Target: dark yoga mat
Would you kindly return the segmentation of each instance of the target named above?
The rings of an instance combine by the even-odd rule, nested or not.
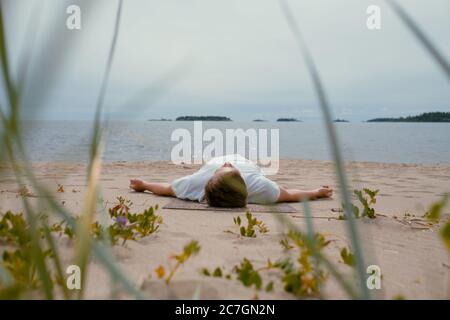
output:
[[[248,204],[246,208],[225,208],[211,207],[204,203],[200,203],[195,201],[191,201],[178,199],[174,199],[167,204],[163,206],[163,209],[191,210],[219,211],[240,212],[247,210],[251,212],[268,212],[291,213],[295,213],[298,211],[293,207],[286,203],[279,203],[271,205]]]

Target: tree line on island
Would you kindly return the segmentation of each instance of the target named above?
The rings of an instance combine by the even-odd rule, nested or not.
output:
[[[176,121],[233,121],[229,118],[224,116],[182,116],[176,118]]]
[[[413,116],[402,117],[394,118],[376,118],[365,121],[368,122],[450,122],[450,112],[429,112],[427,113],[423,113],[419,115]],[[233,121],[231,118],[223,116],[180,116],[175,119],[175,121]],[[275,121],[280,122],[301,122],[303,121],[296,118],[279,118]],[[172,119],[160,118],[162,119],[150,119],[147,121],[172,121]],[[346,123],[350,121],[338,118],[333,121],[339,123]],[[260,119],[256,119],[252,122],[266,122],[269,120]]]
[[[175,119],[175,121],[233,121],[231,118],[223,116],[180,116]],[[276,120],[278,121],[276,122],[302,122],[301,120],[294,118],[280,118]],[[159,119],[148,119],[148,121],[172,121],[172,119],[168,119],[163,118]],[[267,122],[267,120],[257,119],[256,119],[252,121],[255,122]]]
[[[377,118],[366,121],[369,122],[450,122],[450,112],[429,112],[427,113],[423,113],[419,115],[395,118]]]

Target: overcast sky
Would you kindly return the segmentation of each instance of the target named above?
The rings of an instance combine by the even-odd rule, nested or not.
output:
[[[305,66],[276,0],[125,0],[109,86],[106,96],[106,111],[112,118],[144,120],[150,118],[174,118],[181,115],[225,115],[237,120],[267,119],[272,120],[281,117],[295,117],[306,120],[320,119],[318,104]],[[450,83],[434,62],[384,2],[376,0],[290,0],[293,13],[301,27],[324,82],[335,116],[352,120],[361,120],[381,116],[399,116],[431,111],[450,111]],[[31,56],[25,102],[27,117],[51,119],[92,119],[110,44],[117,5],[116,0],[67,1],[81,6],[82,30],[70,31],[65,28],[65,2],[61,0],[2,0],[10,55],[16,80],[23,51]],[[400,1],[445,56],[450,60],[450,0],[404,0]],[[372,4],[381,6],[381,30],[368,30],[366,26],[366,8]],[[34,113],[39,104],[46,106]],[[35,30],[38,36],[31,36]]]

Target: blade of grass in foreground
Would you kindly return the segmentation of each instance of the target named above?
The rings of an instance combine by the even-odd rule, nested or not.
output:
[[[31,61],[32,50],[26,50],[29,48],[34,48],[37,36],[38,30],[40,26],[41,18],[42,15],[41,12],[43,8],[43,3],[40,1],[35,1],[32,7],[32,15],[27,22],[25,39],[23,47],[20,51],[19,68],[18,72],[17,89],[19,96],[20,97],[24,90],[29,69]]]
[[[101,166],[100,153],[97,153],[91,164],[91,171],[89,175],[88,187],[86,193],[83,214],[80,219],[76,230],[77,236],[77,243],[75,263],[81,270],[81,289],[79,292],[79,298],[83,297],[87,272],[87,268],[91,251],[91,247],[93,239],[90,233],[91,227],[95,217],[97,205],[98,186],[100,177]]]
[[[334,127],[331,114],[324,87],[313,59],[305,42],[301,33],[300,28],[297,23],[286,0],[279,0],[280,7],[286,19],[288,25],[299,47],[301,53],[304,59],[313,82],[314,86],[325,121],[328,138],[330,144],[335,165],[344,205],[346,217],[346,221],[351,239],[353,251],[355,256],[356,268],[360,290],[361,298],[366,299],[370,299],[369,291],[365,284],[365,267],[363,256],[356,225],[352,212],[351,200],[347,187],[348,185],[343,162],[341,155],[337,134]]]
[[[13,285],[14,285],[14,280],[11,275],[9,271],[2,265],[4,264],[0,264],[0,283],[4,285],[5,287],[9,287]]]
[[[317,247],[316,243],[316,239],[313,220],[311,210],[309,205],[309,201],[310,200],[307,199],[303,200],[303,205],[305,213],[307,230],[307,234],[306,238],[309,243],[309,246],[315,250],[312,250],[313,258],[313,262],[315,266],[316,271],[314,275],[316,278],[318,277],[317,272],[319,269],[320,259],[317,254],[318,253],[316,249]],[[321,290],[319,290],[320,295],[322,296]],[[320,282],[316,280],[318,284]]]
[[[417,23],[412,19],[398,2],[394,0],[386,0],[389,5],[391,6],[394,11],[405,24],[434,59],[447,76],[448,80],[450,80],[450,65],[436,47],[431,41],[419,27]]]
[[[9,102],[10,106],[10,112],[9,116],[11,119],[8,124],[8,129],[17,132],[17,125],[18,115],[17,104],[18,96],[13,84],[10,72],[10,63],[8,55],[6,36],[4,25],[4,20],[3,3],[0,2],[0,55],[3,78],[6,90],[7,98]]]
[[[42,229],[46,240],[49,245],[49,249],[54,253],[52,258],[54,265],[55,270],[57,274],[57,276],[63,283],[65,275],[63,271],[61,260],[59,256],[58,250],[50,231],[49,227],[46,223]],[[70,298],[70,292],[64,284],[61,287],[64,298],[67,300]]]
[[[9,62],[7,58],[7,51],[1,7],[0,2],[0,55],[2,67],[2,74],[4,78],[4,82],[10,84],[7,88],[7,98],[9,113],[1,113],[2,122],[5,124],[2,134],[2,142],[7,150],[7,158],[13,166],[14,172],[20,176],[29,179],[38,194],[44,197],[38,199],[50,205],[54,212],[61,216],[68,222],[70,226],[76,230],[75,220],[71,219],[72,215],[53,198],[53,194],[42,184],[38,182],[32,170],[21,141],[21,137],[18,128],[19,119],[17,91],[16,91],[10,76],[9,69]],[[111,255],[105,247],[95,241],[92,244],[92,250],[96,256],[109,272],[111,276],[120,281],[124,288],[137,298],[142,299],[143,295],[136,289],[135,285],[128,280],[115,263]],[[8,272],[2,272],[2,278],[8,279]],[[47,290],[51,287],[46,285],[47,297],[51,295]],[[20,159],[21,163],[19,166],[14,159]],[[42,267],[42,262],[38,264]]]
[[[78,4],[82,9],[82,26],[87,26],[95,22],[99,13],[98,6],[103,6],[105,1],[79,0],[75,1],[71,0],[49,0],[45,1],[36,1],[40,9],[34,8],[31,15],[31,24],[34,28],[34,33],[39,32],[35,42],[29,34],[25,38],[25,45],[19,48],[30,53],[20,52],[15,53],[19,57],[16,77],[18,81],[16,86],[23,94],[20,98],[20,109],[29,119],[39,118],[41,114],[48,106],[48,100],[53,89],[67,73],[67,63],[72,62],[71,53],[77,52],[77,46],[86,35],[85,31],[75,32],[65,27],[67,16],[65,12],[67,7],[73,4]],[[48,18],[39,20],[39,13]],[[30,130],[30,122],[26,129]],[[24,86],[26,90],[20,90]],[[22,63],[26,63],[25,67]]]
[[[142,117],[143,108],[136,107],[144,101],[146,110],[155,105],[157,101],[161,98],[186,76],[192,67],[192,61],[184,60],[169,69],[158,77],[146,87],[142,89],[125,102],[111,108],[113,112],[117,110],[127,109],[127,117]]]
[[[90,161],[88,168],[88,188],[87,192],[84,212],[77,229],[77,238],[78,240],[76,254],[76,263],[80,268],[82,276],[81,283],[81,289],[79,293],[79,298],[83,298],[87,269],[92,243],[92,237],[90,233],[91,226],[95,218],[99,188],[98,183],[100,178],[101,166],[101,154],[100,147],[102,131],[101,126],[101,119],[105,95],[107,90],[113,60],[119,31],[123,0],[119,0],[117,9],[112,41],[108,55],[105,71],[102,81],[97,103],[91,145]]]
[[[51,278],[51,272],[46,263],[46,254],[41,243],[39,227],[37,215],[31,206],[27,198],[28,197],[21,197],[29,226],[28,234],[31,240],[29,244],[20,245],[20,249],[31,261],[25,262],[31,264],[30,268],[32,269],[36,268],[39,275],[42,286],[46,299],[54,299],[53,286],[53,282]],[[14,172],[17,181],[19,185],[24,185],[20,170],[15,170]],[[59,252],[53,252],[53,256],[57,256]]]
[[[15,136],[19,137],[18,126],[19,113],[18,110],[18,104],[19,96],[12,80],[7,45],[6,33],[5,32],[3,14],[3,3],[0,3],[0,61],[4,83],[6,88],[7,101],[10,109],[9,118],[5,122],[4,134],[3,138],[7,151],[10,155],[10,159],[15,165],[14,156],[14,145],[10,137]],[[48,300],[53,298],[53,289],[51,277],[45,261],[45,253],[41,245],[40,238],[36,216],[28,202],[24,196],[22,199],[30,228],[29,230],[31,239],[30,248],[24,247],[20,249],[26,251],[30,250],[30,257],[35,264],[43,286],[45,296]],[[18,170],[14,170],[17,181],[20,185],[21,178],[21,174]],[[3,121],[3,113],[2,118]]]
[[[111,70],[113,60],[117,42],[119,32],[123,0],[119,0],[116,15],[115,23],[114,27],[113,36],[106,64],[105,72],[102,81],[98,98],[97,102],[96,111],[94,122],[93,137],[92,136],[90,160],[92,162],[96,155],[98,151],[97,149],[100,141],[100,137],[101,133],[100,124],[103,108],[105,96],[107,89],[109,81]],[[88,172],[91,171],[89,167]]]
[[[323,263],[330,272],[332,276],[336,279],[338,283],[342,288],[348,295],[351,299],[356,299],[360,296],[353,286],[345,280],[344,274],[343,276],[329,260],[328,258],[324,256],[321,252],[317,251],[317,246],[313,247],[314,242],[307,241],[307,245],[309,250],[314,254],[315,259],[317,259],[317,262]],[[297,232],[302,233],[300,229],[293,223],[282,214],[277,215],[277,217],[280,222],[290,230]]]
[[[145,298],[132,282],[126,277],[116,264],[108,248],[98,241],[92,241],[92,249],[94,254],[109,272],[112,277],[119,281],[125,290],[139,299],[143,299]],[[23,168],[26,170],[25,174],[30,180],[33,186],[38,192],[39,194],[47,203],[54,212],[54,213],[67,222],[69,226],[76,230],[77,225],[70,212],[65,208],[54,198],[52,193],[43,185],[39,182],[37,180],[27,165]]]

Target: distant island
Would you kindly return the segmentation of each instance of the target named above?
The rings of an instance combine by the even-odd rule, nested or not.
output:
[[[332,122],[338,122],[347,123],[350,121],[343,119],[336,119]]]
[[[301,121],[295,118],[281,118],[277,119],[277,122],[301,122]]]
[[[258,119],[254,119],[256,120],[253,120],[253,122],[267,122],[267,120]]]
[[[163,118],[159,119],[149,119],[146,121],[172,121],[172,119],[168,119]]]
[[[176,118],[176,121],[232,121],[230,118],[222,116],[182,116]]]
[[[369,122],[450,122],[450,112],[431,112],[427,113],[424,113],[416,116],[412,116],[396,118],[377,118],[366,121]]]

